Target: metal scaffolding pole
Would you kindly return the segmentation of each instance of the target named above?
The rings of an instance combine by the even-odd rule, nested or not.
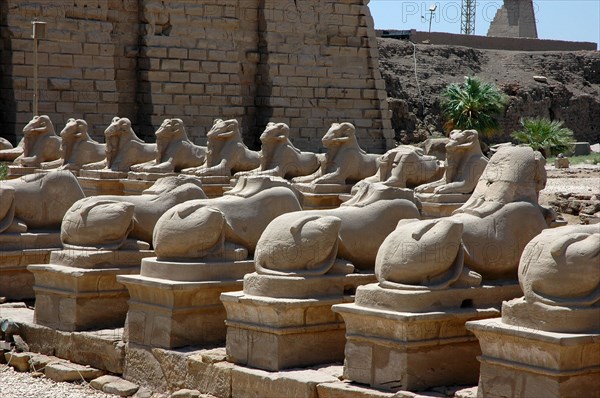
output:
[[[476,5],[476,0],[462,0],[461,11],[461,34],[471,35],[475,33]]]

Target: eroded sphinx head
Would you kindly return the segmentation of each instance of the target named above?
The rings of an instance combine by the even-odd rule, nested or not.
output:
[[[399,221],[397,229],[387,237],[379,249],[375,264],[375,273],[382,287],[401,289],[442,289],[454,286],[477,286],[481,281],[481,276],[464,267],[464,248],[461,241],[463,225],[446,217],[438,220],[420,220],[412,219]]]
[[[282,215],[273,220],[266,228],[257,244],[255,255],[255,266],[259,274],[290,276],[312,276],[325,274],[332,268],[335,262],[339,243],[339,232],[342,222],[339,218],[331,216],[303,215],[300,211]]]
[[[524,293],[525,300],[530,303],[540,302],[552,306],[581,307],[590,306],[600,306],[600,224],[583,226],[568,226],[545,230],[530,241],[523,252],[519,266],[519,281]]]
[[[116,250],[121,247],[134,227],[134,204],[120,201],[98,199],[98,197],[88,197],[74,203],[64,216],[61,227],[61,241],[66,248],[92,248]]]

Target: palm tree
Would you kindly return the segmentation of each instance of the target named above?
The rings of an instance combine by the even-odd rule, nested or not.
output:
[[[557,154],[569,150],[572,146],[574,142],[573,135],[573,131],[563,126],[563,121],[552,121],[546,118],[523,118],[519,121],[524,129],[512,133],[511,137],[522,143],[530,146],[535,150],[539,150],[546,157],[552,154]]]
[[[442,94],[442,111],[447,121],[444,126],[449,131],[455,129],[474,129],[484,136],[490,137],[499,129],[499,124],[495,116],[503,112],[508,99],[495,85],[483,82],[477,78],[473,77],[465,77],[465,81],[462,85],[456,83],[449,85]]]

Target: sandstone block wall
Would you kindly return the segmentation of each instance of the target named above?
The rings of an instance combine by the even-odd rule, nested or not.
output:
[[[30,21],[36,17],[48,23],[48,38],[39,43],[40,113],[49,114],[59,131],[69,117],[86,118],[96,139],[115,115],[130,118],[139,134],[149,139],[165,117],[181,117],[186,124],[191,138],[197,143],[205,143],[205,135],[215,118],[236,118],[241,122],[246,143],[257,148],[259,134],[269,120],[290,124],[292,141],[301,149],[318,151],[321,147],[320,139],[332,122],[349,121],[356,124],[360,144],[367,150],[381,152],[391,145],[393,137],[384,84],[378,69],[378,55],[373,22],[366,0],[189,0],[169,1],[147,0],[30,0],[0,0],[0,130],[0,134],[15,141],[24,125],[31,117],[33,81],[33,46]]]

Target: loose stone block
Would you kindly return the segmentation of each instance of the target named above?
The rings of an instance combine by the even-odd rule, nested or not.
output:
[[[557,157],[554,162],[554,166],[557,168],[569,168],[570,164],[569,158],[567,157]]]
[[[28,352],[16,353],[18,352],[4,352],[4,357],[7,363],[16,370],[20,372],[28,372],[30,369],[30,365],[29,361],[32,354]]]
[[[51,253],[50,264],[36,264],[28,266],[28,270],[32,272],[36,279],[34,289],[36,294],[35,323],[66,331],[77,331],[122,326],[127,312],[128,290],[115,279],[118,274],[139,274],[139,264],[142,258],[153,255],[152,250],[119,250],[115,251],[95,250],[62,250]]]
[[[46,367],[45,372],[46,377],[57,382],[87,381],[97,378],[103,375],[103,371],[86,366],[68,362],[61,362],[50,364]]]

